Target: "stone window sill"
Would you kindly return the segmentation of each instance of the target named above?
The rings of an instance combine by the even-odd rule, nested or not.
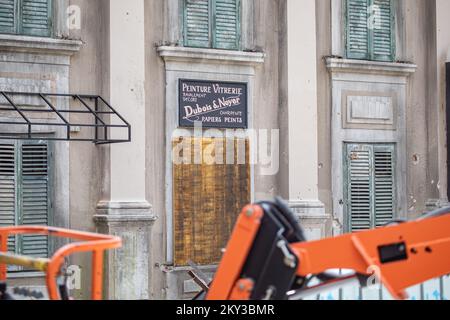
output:
[[[161,46],[157,48],[157,50],[160,56],[167,62],[171,61],[176,62],[189,62],[208,63],[225,64],[246,65],[255,66],[264,63],[265,54],[261,52],[252,52],[236,51],[201,48],[178,47],[172,46]]]
[[[416,71],[417,67],[415,64],[410,63],[388,62],[346,59],[330,57],[327,57],[325,60],[327,69],[332,73],[353,73],[372,74],[391,75],[404,76],[408,76],[412,74]]]
[[[168,273],[173,272],[187,272],[192,270],[192,267],[188,266],[182,267],[183,266],[175,267],[173,266],[167,267],[168,266],[164,267],[164,272]],[[218,267],[218,265],[200,265],[202,266],[197,266],[198,269],[204,272],[215,271]]]
[[[4,51],[25,52],[43,53],[63,55],[71,55],[79,51],[82,45],[82,42],[78,40],[73,40],[59,39],[40,37],[23,36],[19,35],[12,35],[0,34],[0,50]]]
[[[43,272],[35,271],[31,271],[29,272],[12,272],[8,273],[7,278],[8,279],[16,279],[35,278],[45,278],[46,274]]]

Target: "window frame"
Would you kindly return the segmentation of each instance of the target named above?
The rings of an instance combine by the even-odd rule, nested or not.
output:
[[[181,0],[181,10],[180,17],[181,15],[182,37],[182,42],[184,47],[194,48],[213,49],[223,50],[238,51],[242,50],[242,40],[243,36],[242,34],[243,30],[242,25],[242,17],[243,13],[242,0],[236,0],[237,16],[236,27],[237,33],[236,46],[232,48],[222,48],[217,45],[216,29],[216,25],[217,21],[215,13],[216,7],[216,0],[208,0],[209,12],[209,41],[208,46],[204,46],[200,44],[189,44],[187,37],[187,27],[186,6],[187,0]]]
[[[373,31],[369,27],[368,30],[367,37],[368,49],[365,56],[363,57],[352,55],[349,49],[349,34],[350,30],[348,12],[348,8],[349,0],[343,0],[344,36],[344,54],[347,59],[358,60],[362,60],[380,62],[395,62],[397,54],[396,41],[396,30],[397,0],[390,0],[390,4],[391,18],[390,16],[391,28],[390,32],[391,40],[391,52],[390,56],[376,55],[373,49],[373,44],[374,40]],[[374,0],[366,0],[369,8],[374,4]]]

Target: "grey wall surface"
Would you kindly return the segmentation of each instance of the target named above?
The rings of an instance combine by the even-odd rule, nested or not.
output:
[[[403,36],[397,42],[401,44],[399,60],[415,63],[418,67],[416,72],[409,80],[407,99],[407,156],[407,186],[408,216],[413,218],[423,211],[430,200],[439,198],[437,153],[439,145],[433,131],[438,116],[435,107],[437,85],[434,81],[435,51],[434,1],[416,0],[412,1],[398,1],[403,4],[402,26],[397,33]],[[166,77],[164,62],[156,50],[159,45],[170,44],[180,40],[177,32],[170,29],[173,17],[169,12],[172,8],[166,0],[145,1],[146,49],[146,125],[147,145],[141,146],[146,154],[146,168],[147,198],[158,218],[152,228],[150,251],[151,271],[150,288],[151,298],[166,299],[169,289],[174,296],[185,297],[182,286],[168,288],[165,270],[167,242],[165,187],[167,183],[165,173],[168,165],[165,152],[166,148]],[[277,194],[288,197],[288,180],[296,177],[288,177],[288,142],[286,92],[287,85],[286,44],[285,0],[251,0],[252,14],[246,24],[246,49],[265,52],[265,62],[257,68],[254,80],[254,127],[264,129],[280,129],[280,173],[273,176],[260,176],[255,170],[254,193],[256,200],[268,199]],[[70,38],[83,40],[82,50],[71,58],[69,82],[71,92],[100,94],[109,99],[109,0],[71,0],[70,4],[80,5],[82,15],[82,29],[70,31]],[[99,201],[109,199],[109,147],[75,142],[70,145],[70,228],[94,231],[95,225],[92,219]],[[332,212],[331,100],[331,87],[330,76],[323,58],[332,55],[331,23],[331,5],[333,0],[316,0],[317,34],[319,181],[320,200],[326,205],[326,213]],[[90,282],[89,255],[74,258],[71,262],[82,266],[83,285]],[[86,296],[88,287],[84,285],[82,290],[75,293],[77,297]],[[187,275],[180,275],[184,280]]]
[[[70,30],[70,38],[83,40],[83,46],[79,53],[72,57],[70,72],[70,91],[76,93],[99,94],[108,99],[109,93],[109,77],[108,73],[109,65],[108,39],[109,1],[105,0],[92,1],[84,0],[72,0],[70,4],[79,6],[81,10],[81,30]],[[70,142],[70,228],[77,230],[96,231],[93,219],[98,201],[108,198],[108,176],[109,169],[108,146],[97,146],[91,143]],[[73,257],[72,264],[81,265],[82,289],[74,291],[75,296],[81,296],[85,297],[89,290],[90,276],[90,254],[82,254]],[[81,136],[89,134],[89,132],[82,131],[77,135]]]

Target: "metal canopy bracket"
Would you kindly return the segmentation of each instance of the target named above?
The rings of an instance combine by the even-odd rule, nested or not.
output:
[[[33,140],[83,141],[92,142],[96,144],[106,144],[131,142],[131,125],[104,99],[98,95],[63,94],[15,92],[0,91],[0,139]]]

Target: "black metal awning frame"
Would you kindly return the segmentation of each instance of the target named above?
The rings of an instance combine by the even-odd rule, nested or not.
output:
[[[131,125],[104,99],[98,95],[68,94],[44,93],[16,92],[0,91],[0,98],[2,97],[9,103],[6,107],[0,106],[0,111],[16,112],[19,116],[20,122],[14,121],[5,121],[0,118],[0,125],[5,125],[24,126],[27,131],[20,135],[7,135],[0,132],[0,139],[9,139],[32,140],[38,139],[43,140],[72,141],[83,141],[92,142],[96,144],[107,144],[129,142],[131,141]],[[48,108],[33,108],[21,106],[15,103],[12,97],[17,95],[24,96],[30,96],[40,98]],[[34,129],[40,126],[50,126],[65,127],[66,131],[64,137],[37,137],[38,134]],[[50,102],[51,97],[71,98],[79,102],[83,109],[59,109]],[[44,123],[34,121],[25,115],[30,112],[39,113],[52,113],[61,121],[60,123],[50,122]],[[93,138],[77,138],[72,136],[71,128],[92,128],[95,132]],[[67,116],[71,114],[89,114],[93,116],[93,123],[71,123]],[[120,128],[126,131],[126,137],[113,139],[109,138],[113,128]],[[107,116],[116,116],[122,122],[118,124],[111,124],[103,118]],[[100,104],[102,104],[103,109],[100,109]]]

